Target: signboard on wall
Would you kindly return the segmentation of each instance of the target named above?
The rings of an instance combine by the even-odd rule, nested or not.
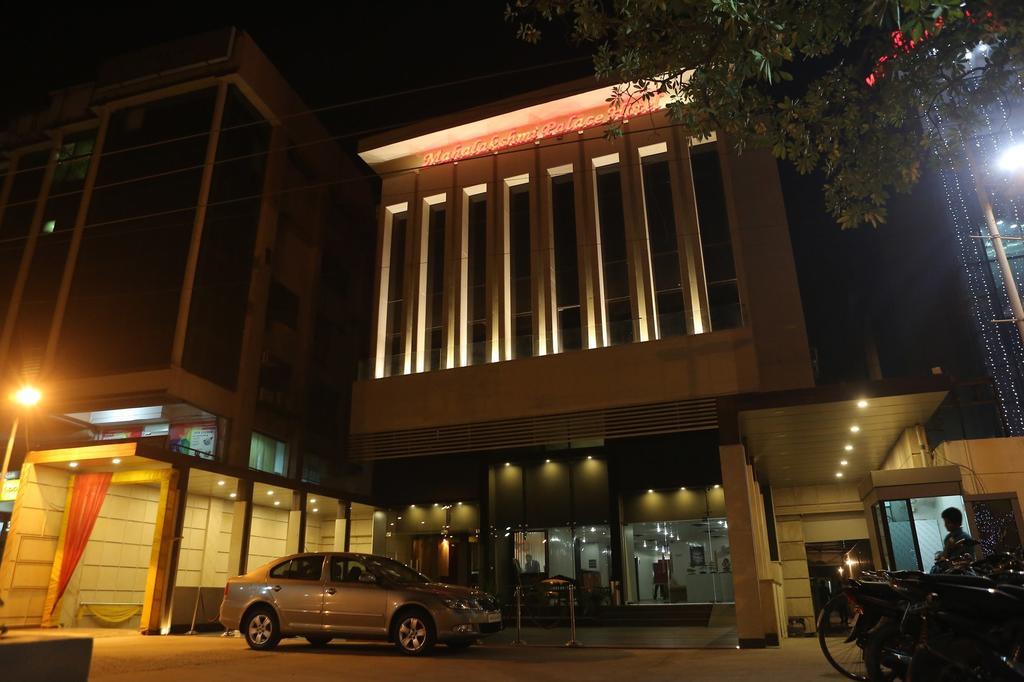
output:
[[[20,484],[20,478],[9,478],[3,482],[2,490],[0,488],[0,501],[12,501],[16,499]]]

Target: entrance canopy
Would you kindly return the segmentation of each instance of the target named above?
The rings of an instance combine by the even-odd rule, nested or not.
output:
[[[740,401],[738,413],[740,434],[760,480],[774,486],[799,486],[860,479],[869,472],[880,468],[891,449],[905,430],[924,423],[933,415],[948,393],[948,381],[941,376],[927,381],[909,382],[879,381],[856,386],[835,386],[752,396]]]

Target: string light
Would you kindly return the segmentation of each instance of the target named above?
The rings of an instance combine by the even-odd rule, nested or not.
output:
[[[967,168],[962,175],[950,163],[939,173],[959,248],[958,254],[966,276],[971,308],[986,368],[991,377],[1010,435],[1024,435],[1024,414],[1021,407],[1021,398],[1024,393],[1019,363],[1024,357],[1024,347],[1015,326],[993,323],[993,319],[1007,319],[1013,316],[1002,278],[994,273],[995,259],[990,240],[974,238],[970,235],[987,234],[985,223],[976,199],[967,200],[968,193],[973,197],[973,183],[981,180],[989,189],[994,185],[990,167]],[[1015,145],[1015,135],[1009,124],[1009,114],[1003,102],[998,101],[998,125],[993,127],[991,107],[983,109],[975,137],[964,142],[975,146],[977,159],[998,158],[1000,147]],[[1013,222],[1009,229],[1017,231],[1013,236],[1022,236],[1018,226],[1022,222],[1015,202],[992,196],[994,211],[1005,219]],[[990,143],[983,148],[983,139]]]

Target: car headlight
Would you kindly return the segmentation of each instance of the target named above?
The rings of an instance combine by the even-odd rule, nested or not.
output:
[[[480,609],[480,605],[474,599],[462,598],[452,598],[448,599],[444,599],[443,602],[447,608],[455,610],[476,610]]]

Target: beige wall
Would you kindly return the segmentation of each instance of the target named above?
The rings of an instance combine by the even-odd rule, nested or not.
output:
[[[94,527],[79,564],[72,576],[61,602],[59,622],[64,626],[94,626],[102,624],[88,615],[76,618],[80,604],[93,602],[143,605],[147,575],[151,558],[160,492],[159,486],[114,484],[109,487]],[[126,628],[137,628],[140,619],[136,616],[120,625]]]
[[[387,522],[385,514],[367,505],[352,503],[351,508],[351,525],[349,551],[359,553],[383,554],[386,546],[385,538]]]
[[[922,426],[916,426],[905,429],[891,449],[881,467],[882,470],[902,469],[923,467],[930,464],[930,455],[928,451],[927,440]]]
[[[228,559],[231,547],[234,507],[234,502],[206,495],[188,494],[183,525],[183,537],[179,556],[176,587],[194,587],[200,584],[205,587],[222,587],[228,578]]]
[[[353,390],[351,433],[367,433],[523,417],[739,393],[758,390],[757,362],[749,330],[739,329],[709,334],[633,344],[456,369],[357,382]]]
[[[288,554],[288,544],[290,511],[286,508],[282,507],[263,506],[254,504],[252,508],[252,515],[247,564],[247,570],[252,570],[275,559]]]
[[[936,466],[954,464],[962,467],[963,485],[964,491],[969,494],[984,494],[1010,492],[1015,492],[1019,501],[1024,501],[1024,437],[997,438],[962,441],[948,441],[936,448],[934,455]]]
[[[23,626],[40,624],[67,500],[67,492],[70,476],[65,470],[26,463],[21,470],[21,487],[14,505],[11,530],[4,549],[3,561],[0,565],[0,597],[5,603],[0,609],[0,621],[9,626]]]
[[[803,620],[806,633],[815,630],[815,616],[811,593],[806,548],[807,542],[822,542],[869,537],[863,509],[856,482],[845,482],[810,486],[773,488],[772,492],[780,557],[785,588],[787,618]]]

